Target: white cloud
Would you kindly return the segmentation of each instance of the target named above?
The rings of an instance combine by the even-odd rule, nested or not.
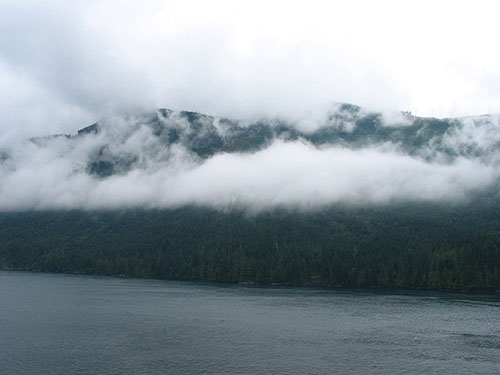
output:
[[[311,209],[338,203],[361,204],[387,204],[392,202],[423,201],[456,202],[466,200],[470,193],[494,187],[500,175],[498,154],[493,153],[498,137],[492,138],[499,125],[497,118],[466,119],[463,126],[445,136],[443,145],[454,150],[461,150],[472,146],[481,152],[479,156],[465,154],[450,161],[435,156],[430,162],[425,158],[401,153],[396,145],[390,143],[359,149],[351,149],[333,145],[324,145],[318,148],[302,140],[291,142],[278,140],[262,150],[252,153],[220,153],[204,160],[194,155],[181,143],[169,146],[152,133],[152,129],[134,118],[128,120],[114,118],[105,123],[98,134],[69,138],[64,137],[50,138],[10,145],[7,150],[9,157],[0,163],[0,210],[53,209],[107,209],[136,207],[155,208],[168,208],[186,205],[200,205],[223,209],[241,207],[252,211],[281,206]],[[116,156],[135,160],[130,170],[105,178],[97,178],[88,172],[88,162],[100,153],[112,159]],[[441,152],[430,143],[423,151],[430,153]]]

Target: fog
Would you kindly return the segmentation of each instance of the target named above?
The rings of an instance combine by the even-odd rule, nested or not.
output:
[[[204,158],[190,150],[181,133],[181,141],[169,145],[138,117],[113,117],[102,122],[99,132],[80,135],[37,138],[4,145],[0,150],[0,211],[56,209],[176,208],[187,204],[221,209],[243,208],[253,212],[279,207],[289,207],[305,210],[315,209],[334,204],[364,205],[371,204],[383,205],[398,202],[466,202],[470,195],[488,189],[497,189],[500,169],[498,150],[500,143],[499,118],[490,116],[463,119],[442,136],[442,145],[457,152],[453,158],[446,157],[435,141],[424,144],[418,153],[406,154],[398,144],[390,141],[358,147],[348,145],[326,144],[315,146],[302,137],[295,140],[276,138],[257,150],[228,152],[219,152]],[[120,160],[130,167],[107,176],[97,176],[89,171],[89,162],[102,154],[109,160]],[[175,112],[164,123],[191,136],[187,121]],[[219,118],[207,118],[222,136],[230,136]],[[356,121],[347,119],[342,126],[353,131]],[[407,117],[398,127],[409,126]],[[397,126],[386,119],[384,126]]]
[[[4,0],[0,2],[0,210],[63,209],[167,208],[191,204],[226,209],[238,207],[256,211],[276,207],[291,207],[307,210],[338,203],[356,205],[416,201],[465,202],[473,193],[496,189],[499,169],[499,127],[497,115],[482,117],[476,115],[500,113],[500,51],[497,47],[498,1],[465,2],[455,1],[307,1],[204,1],[52,0],[44,1]],[[164,107],[210,114],[222,139],[228,130],[217,118],[228,117],[249,125],[260,119],[291,124],[302,135],[296,138],[274,137],[256,149],[220,150],[203,158],[184,142],[169,144],[134,115]],[[400,111],[410,111],[416,116],[461,117],[459,125],[411,152],[392,139],[359,146],[337,143],[313,144],[305,136],[325,127],[326,115],[333,110],[338,116],[327,124],[337,131],[354,132],[357,117],[379,110],[382,125],[399,129],[412,125],[414,117]],[[92,171],[92,161],[100,158],[119,167],[109,175],[100,176]],[[103,124],[101,131],[76,137],[76,130],[98,121]],[[165,124],[189,132],[189,124],[174,115]],[[360,113],[339,112],[338,102],[361,105]],[[49,137],[58,133],[72,136]]]

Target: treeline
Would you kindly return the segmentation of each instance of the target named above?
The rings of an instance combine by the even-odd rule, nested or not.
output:
[[[488,203],[453,206],[429,204],[361,208],[335,207],[312,212],[281,210],[250,215],[242,211],[223,212],[209,209],[190,207],[171,210],[135,210],[104,212],[84,212],[80,211],[0,213],[0,268],[56,272],[116,275],[184,280],[199,280],[223,282],[244,282],[357,287],[387,287],[440,289],[500,290],[500,205]]]

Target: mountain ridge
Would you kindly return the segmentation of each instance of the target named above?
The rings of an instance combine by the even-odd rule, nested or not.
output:
[[[252,211],[278,206],[298,206],[308,209],[334,203],[349,202],[354,204],[383,203],[405,200],[440,200],[452,202],[488,189],[494,192],[500,177],[500,124],[498,116],[486,116],[458,119],[421,118],[404,113],[390,115],[366,111],[355,105],[340,104],[321,114],[300,120],[265,118],[246,121],[222,118],[195,112],[164,109],[109,117],[80,129],[76,134],[41,137],[6,146],[0,150],[0,209],[16,209],[77,208],[88,209],[134,207],[164,208],[187,204],[197,204],[225,209],[244,206]],[[23,188],[19,190],[19,181],[23,181]]]
[[[500,136],[495,143],[484,149],[472,139],[463,138],[457,148],[449,144],[449,140],[464,127],[463,121],[473,122],[476,127],[491,124],[499,120],[493,115],[470,116],[462,118],[448,118],[416,117],[402,111],[400,118],[388,124],[382,113],[370,112],[363,112],[360,107],[344,103],[327,113],[322,120],[318,120],[315,128],[307,131],[300,128],[300,123],[279,119],[262,119],[251,122],[247,122],[207,115],[191,111],[176,111],[164,108],[134,116],[130,122],[132,127],[148,126],[160,143],[167,147],[180,143],[202,160],[219,153],[244,152],[254,152],[264,148],[277,139],[287,142],[303,140],[317,147],[338,146],[356,149],[390,144],[402,152],[411,156],[422,157],[430,161],[437,153],[442,160],[451,162],[460,157],[475,157],[488,156],[500,150]],[[89,161],[89,171],[99,177],[109,176],[118,171],[129,170],[119,165],[116,156],[107,158],[101,151],[95,159]],[[78,130],[77,136],[83,136],[106,131],[107,121],[102,120]]]
[[[500,125],[496,116],[467,119],[424,119],[405,115],[391,123],[380,114],[366,113],[356,106],[341,106],[306,131],[298,124],[272,118],[245,123],[192,112],[164,110],[106,119],[81,129],[77,134],[31,139],[13,150],[12,156],[0,156],[0,268],[226,282],[328,286],[474,290],[500,291],[500,201],[498,191]]]

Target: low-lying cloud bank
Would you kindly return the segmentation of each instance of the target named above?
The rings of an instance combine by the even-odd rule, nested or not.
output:
[[[0,151],[0,211],[64,209],[172,208],[187,205],[198,205],[222,209],[243,208],[255,211],[276,207],[290,207],[302,209],[312,209],[338,203],[357,204],[386,204],[394,202],[415,201],[457,202],[465,200],[470,193],[495,188],[500,175],[498,148],[499,142],[498,119],[464,119],[440,138],[440,144],[457,150],[455,158],[443,158],[434,141],[423,145],[420,153],[407,154],[396,144],[389,141],[361,147],[327,143],[318,146],[301,137],[292,139],[274,138],[257,150],[247,151],[219,152],[202,158],[182,143],[166,143],[151,127],[136,121],[112,120],[99,132],[70,137],[66,136],[40,138],[3,147]],[[107,176],[97,176],[89,170],[89,161],[104,154],[130,161],[127,168]],[[221,125],[220,119],[212,119],[215,128],[226,137],[228,130]],[[180,120],[169,124],[180,134],[179,128],[188,126]],[[477,150],[471,154],[459,152],[464,149]],[[193,137],[192,128],[185,137]]]

